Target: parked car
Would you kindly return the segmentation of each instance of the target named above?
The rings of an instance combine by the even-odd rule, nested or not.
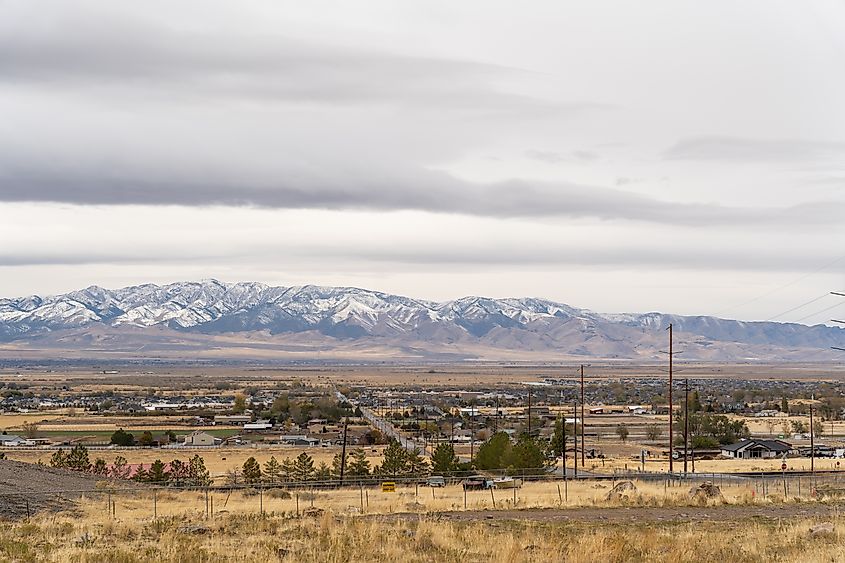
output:
[[[463,481],[462,485],[465,490],[479,490],[488,489],[493,486],[493,481],[480,476],[472,476],[474,477],[469,477]]]
[[[431,487],[445,487],[445,478],[442,476],[429,476],[427,484]]]

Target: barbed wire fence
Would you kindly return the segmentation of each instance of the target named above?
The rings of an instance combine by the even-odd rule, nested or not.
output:
[[[109,518],[119,518],[129,511],[155,520],[180,514],[209,519],[232,513],[244,514],[301,516],[330,510],[358,514],[371,512],[371,500],[379,503],[373,511],[413,511],[427,508],[427,498],[441,501],[440,509],[450,511],[525,507],[567,507],[576,511],[580,503],[594,504],[595,498],[606,491],[600,490],[585,494],[584,488],[610,490],[618,481],[629,480],[640,486],[645,483],[663,488],[663,495],[685,495],[683,488],[709,481],[717,486],[743,489],[756,499],[778,497],[783,500],[818,500],[822,498],[845,498],[845,476],[838,471],[820,472],[811,475],[804,472],[763,472],[758,475],[704,474],[674,475],[621,471],[600,480],[592,477],[566,480],[545,475],[527,476],[524,486],[466,486],[466,477],[451,476],[442,486],[430,487],[426,478],[411,476],[317,481],[292,481],[281,483],[253,483],[234,485],[193,486],[108,480],[87,488],[52,489],[35,491],[0,491],[0,514],[10,518],[30,518],[44,509],[55,512],[73,508],[79,500],[104,504]],[[568,486],[574,483],[582,484],[581,495],[569,503]],[[545,482],[549,487],[542,489],[530,485]],[[237,498],[236,506],[229,506],[233,495]],[[195,493],[192,498],[184,493]],[[133,501],[140,506],[129,506]]]

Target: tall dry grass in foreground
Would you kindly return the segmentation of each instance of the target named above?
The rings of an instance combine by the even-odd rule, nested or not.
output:
[[[443,562],[492,561],[510,562],[549,561],[845,561],[845,518],[833,517],[835,532],[811,537],[807,531],[816,522],[805,517],[794,521],[739,521],[694,523],[646,522],[637,518],[653,507],[701,505],[687,495],[690,484],[670,488],[661,483],[638,482],[639,491],[628,499],[605,501],[611,483],[583,481],[568,484],[568,503],[558,491],[558,483],[529,483],[518,491],[505,490],[468,492],[467,508],[491,508],[496,497],[496,509],[519,515],[513,509],[560,506],[576,520],[579,508],[626,507],[631,510],[631,522],[539,522],[489,519],[467,522],[444,521],[435,514],[441,510],[463,510],[463,490],[455,486],[439,489],[400,487],[396,493],[384,493],[374,488],[366,489],[363,515],[361,509],[361,489],[322,491],[257,492],[214,493],[214,518],[207,517],[205,492],[196,491],[144,490],[82,499],[74,513],[42,514],[28,522],[0,523],[0,560],[23,561],[131,562],[272,561],[320,562],[375,561],[432,561]],[[724,499],[709,499],[702,504],[767,505],[780,501],[773,486],[766,499],[755,493],[754,483],[724,486]],[[420,521],[396,519],[388,514],[409,511],[420,513]],[[312,517],[301,515],[312,505],[324,512]],[[820,502],[816,500],[788,498],[788,503]],[[114,515],[106,507],[113,500]]]
[[[690,498],[689,489],[699,483],[652,482],[635,480],[637,491],[625,499],[605,500],[613,484],[607,481],[547,482],[529,482],[519,489],[484,490],[464,492],[460,484],[439,488],[398,484],[395,493],[382,493],[379,487],[301,490],[269,489],[260,496],[257,490],[239,490],[228,493],[218,491],[211,494],[215,512],[224,511],[229,514],[254,514],[260,512],[294,514],[311,506],[341,514],[386,514],[404,512],[439,512],[465,510],[473,510],[547,508],[612,507],[617,506],[642,507],[698,506],[702,504],[761,504],[788,502],[817,502],[811,495],[811,485],[809,480],[802,486],[800,498],[795,483],[790,483],[786,497],[781,483],[773,480],[767,484],[765,495],[759,482],[752,481],[721,484],[722,498],[702,500]],[[156,513],[158,517],[193,515],[206,515],[206,495],[199,491],[177,491],[162,489],[157,494]],[[153,517],[153,492],[143,489],[136,492],[126,492],[111,497],[116,505],[116,515],[124,521],[145,520]],[[98,503],[93,501],[83,504],[86,512],[104,511],[108,501],[103,498]]]
[[[17,561],[136,562],[277,561],[315,562],[382,561],[393,563],[423,561],[445,562],[490,561],[497,562],[564,561],[603,562],[636,561],[785,561],[818,562],[842,561],[845,519],[835,518],[835,532],[814,537],[807,534],[812,521],[679,524],[607,524],[596,526],[583,523],[549,524],[492,521],[457,523],[429,520],[400,522],[358,517],[338,517],[328,512],[317,518],[227,514],[209,522],[185,516],[136,523],[110,519],[101,511],[77,516],[66,514],[40,516],[27,523],[0,524],[0,559]]]

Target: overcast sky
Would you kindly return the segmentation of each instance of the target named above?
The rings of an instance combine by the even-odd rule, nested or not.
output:
[[[438,300],[468,295],[545,297],[600,311],[660,311],[751,319],[824,321],[844,310],[832,296],[782,314],[845,283],[845,2],[709,0],[550,2],[441,1],[289,2],[0,0],[0,296],[61,292],[95,284],[108,287],[203,278],[276,284],[350,285]]]

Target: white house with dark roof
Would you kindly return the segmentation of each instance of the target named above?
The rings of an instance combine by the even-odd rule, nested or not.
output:
[[[747,439],[733,444],[721,446],[721,456],[737,459],[747,459],[776,458],[781,457],[789,453],[793,449],[792,445],[786,442],[778,440]]]

